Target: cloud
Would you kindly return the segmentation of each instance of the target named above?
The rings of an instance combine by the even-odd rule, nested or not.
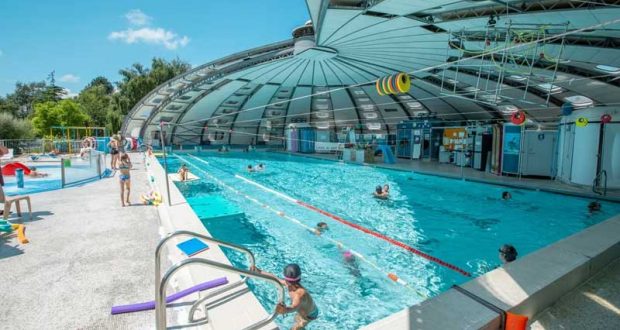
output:
[[[131,10],[125,14],[125,18],[128,20],[130,24],[137,26],[141,26],[148,25],[152,19],[153,18],[147,15],[139,9],[133,9]]]
[[[143,27],[145,28],[136,29],[130,28],[126,30],[113,32],[109,34],[108,38],[111,40],[120,40],[128,44],[142,43],[158,45],[162,45],[166,48],[172,50],[186,46],[190,41],[189,37],[185,36],[180,37],[174,32],[160,28],[151,28]]]
[[[80,77],[77,76],[72,74],[65,74],[59,78],[59,81],[67,83],[75,83],[79,82],[80,78]]]
[[[62,99],[71,99],[76,97],[80,94],[71,91],[70,89],[66,88],[64,88],[65,95],[61,96]]]

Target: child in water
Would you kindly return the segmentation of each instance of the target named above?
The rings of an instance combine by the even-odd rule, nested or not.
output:
[[[301,268],[296,264],[289,264],[283,270],[284,280],[279,280],[287,287],[291,302],[291,306],[286,306],[283,304],[279,304],[276,308],[276,312],[279,314],[284,314],[296,312],[295,323],[291,329],[294,330],[303,330],[312,321],[318,319],[319,311],[308,291],[301,285]],[[262,271],[254,266],[253,271],[277,277],[275,275]]]
[[[317,235],[321,235],[324,231],[328,229],[328,227],[327,223],[323,222],[318,222],[314,230],[315,234]]]
[[[374,193],[375,198],[386,199],[389,197],[389,185],[385,184],[382,188],[379,184],[376,188],[375,192]]]

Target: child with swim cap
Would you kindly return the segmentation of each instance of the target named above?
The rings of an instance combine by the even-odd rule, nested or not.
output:
[[[295,330],[303,330],[312,321],[318,319],[319,311],[308,291],[301,285],[301,268],[296,264],[290,264],[285,267],[283,274],[285,279],[280,281],[287,287],[291,302],[291,306],[286,306],[283,304],[279,304],[276,308],[276,313],[283,314],[297,312],[294,326],[290,329]],[[275,275],[262,271],[255,267],[250,270],[276,277]]]

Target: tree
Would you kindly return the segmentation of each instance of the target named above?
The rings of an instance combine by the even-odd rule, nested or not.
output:
[[[186,72],[191,69],[191,65],[178,59],[175,59],[169,62],[160,58],[153,58],[150,70],[138,63],[134,64],[129,68],[119,70],[119,73],[122,77],[121,81],[117,83],[121,100],[120,101],[122,114],[126,115],[142,98],[159,85],[171,79],[176,76]]]
[[[106,120],[111,101],[111,97],[107,92],[107,87],[103,84],[97,84],[81,91],[77,98],[77,101],[85,113],[89,116],[91,120],[90,124],[93,126],[105,126],[107,121]]]
[[[106,78],[102,76],[98,76],[92,80],[91,81],[84,89],[85,90],[91,89],[91,88],[99,86],[103,86],[105,91],[105,94],[110,95],[114,92],[114,87],[110,81]]]
[[[32,128],[30,121],[22,119],[16,118],[12,115],[8,113],[0,113],[0,139],[25,139],[32,138],[33,135]]]
[[[0,99],[0,112],[9,113],[16,117],[21,118],[27,117],[31,113],[32,107],[34,103],[43,100],[43,95],[47,84],[43,81],[39,82],[33,82],[27,83],[17,82],[15,85],[15,90],[12,94],[8,94],[5,99]]]
[[[57,102],[49,101],[35,104],[35,111],[31,121],[35,129],[35,133],[39,136],[43,136],[49,133],[49,129],[53,126],[86,126],[90,118],[84,113],[77,102],[73,100],[62,100]]]

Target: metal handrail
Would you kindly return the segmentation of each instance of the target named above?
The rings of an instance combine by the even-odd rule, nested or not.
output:
[[[600,195],[606,196],[607,190],[607,175],[606,170],[601,170],[597,175],[594,180],[592,188],[593,192],[597,194],[602,194]],[[601,181],[601,177],[603,177],[604,175],[603,188],[603,192],[601,193],[598,189],[600,185]]]
[[[213,267],[218,269],[235,273],[248,277],[262,279],[274,284],[278,290],[278,304],[283,304],[285,291],[284,287],[278,278],[273,276],[255,272],[243,270],[232,266],[201,258],[191,258],[182,261],[176,264],[166,272],[158,289],[155,301],[157,322],[156,327],[158,330],[162,330],[166,329],[166,316],[165,303],[164,299],[167,285],[172,276],[186,266],[193,264],[201,264]],[[273,321],[278,314],[274,309],[274,312],[266,318],[247,327],[242,330],[250,330],[257,329]],[[216,291],[197,301],[190,310],[190,320],[194,320],[192,316],[198,305],[207,299],[215,295]],[[218,289],[217,294],[227,290],[222,289]],[[205,314],[208,312],[205,308]],[[234,285],[238,286],[239,284]]]
[[[158,244],[155,251],[155,281],[156,285],[155,292],[157,298],[159,291],[157,287],[161,282],[161,252],[164,245],[171,239],[178,236],[189,236],[199,238],[211,243],[227,247],[240,252],[245,253],[248,257],[250,263],[250,267],[255,267],[255,258],[252,252],[248,249],[242,246],[226,242],[207,236],[189,231],[177,231],[166,235]],[[238,286],[246,282],[248,278],[244,278],[241,280],[218,289],[220,293]],[[163,309],[163,314],[156,305],[157,324],[160,324],[160,314],[164,315],[164,320],[163,324],[165,325],[165,306]]]

